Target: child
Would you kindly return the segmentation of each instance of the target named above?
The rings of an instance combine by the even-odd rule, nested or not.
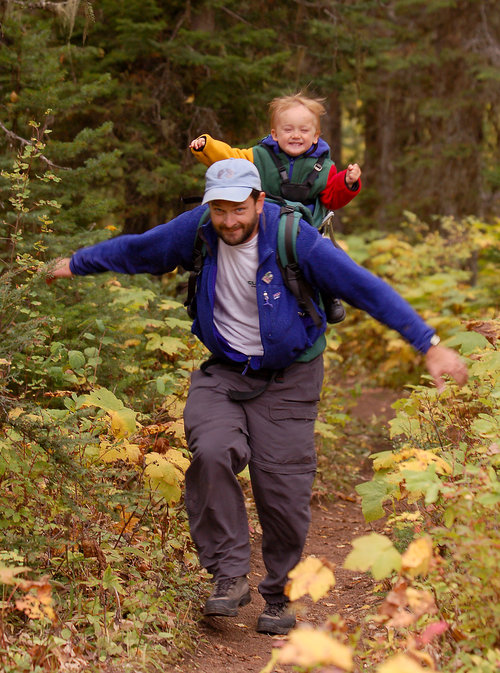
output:
[[[274,98],[270,104],[271,133],[257,145],[248,149],[238,149],[204,134],[192,141],[189,146],[194,156],[207,166],[221,159],[234,158],[244,158],[253,162],[259,171],[263,190],[270,196],[280,196],[288,200],[301,202],[312,210],[315,222],[319,227],[327,212],[341,208],[351,201],[359,192],[361,171],[358,164],[349,164],[346,170],[338,172],[330,156],[329,146],[320,136],[320,117],[325,114],[325,108],[320,100],[309,98],[299,94]],[[330,322],[339,322],[346,314],[339,300],[334,300]]]

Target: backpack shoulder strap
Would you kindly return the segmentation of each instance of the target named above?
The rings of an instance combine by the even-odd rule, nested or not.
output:
[[[326,153],[318,158],[311,171],[306,179],[303,184],[307,184],[310,189],[317,178],[318,178],[319,174],[323,169],[323,165],[326,158]]]
[[[193,269],[190,273],[188,281],[187,296],[184,305],[190,318],[196,318],[196,297],[197,283],[203,267],[204,259],[207,251],[206,244],[203,239],[200,232],[201,228],[210,218],[210,211],[208,207],[203,213],[198,223],[193,248]]]
[[[299,223],[302,213],[291,205],[281,206],[281,211],[278,231],[277,252],[277,258],[283,278],[285,284],[295,297],[301,310],[309,315],[317,327],[322,326],[322,319],[312,300],[313,291],[303,276],[297,260],[296,247],[296,241],[299,230]]]
[[[272,148],[268,145],[261,142],[260,145],[267,151],[269,155],[276,167],[278,171],[280,178],[281,183],[287,184],[289,181],[288,173],[286,168],[280,159],[276,154]]]

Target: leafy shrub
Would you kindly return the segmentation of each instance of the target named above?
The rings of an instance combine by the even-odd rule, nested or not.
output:
[[[497,516],[500,499],[500,483],[498,479],[499,456],[500,360],[496,346],[500,333],[500,320],[472,323],[470,332],[457,333],[452,341],[469,359],[470,382],[460,390],[450,385],[443,394],[422,386],[415,386],[409,398],[396,402],[397,416],[391,423],[391,435],[397,443],[396,449],[373,455],[375,472],[373,480],[358,487],[367,521],[385,515],[384,504],[393,503],[393,513],[389,515],[388,526],[399,532],[410,529],[411,537],[425,532],[430,534],[435,553],[425,585],[434,592],[439,613],[449,627],[449,640],[444,652],[451,671],[478,654],[488,660],[490,651],[499,647],[498,633],[500,596],[500,541]]]

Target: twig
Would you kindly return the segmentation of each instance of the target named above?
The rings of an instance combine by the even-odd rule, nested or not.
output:
[[[5,133],[8,137],[19,142],[23,145],[35,146],[32,142],[25,139],[19,136],[10,130],[0,121],[0,127]],[[67,167],[60,166],[55,164],[50,160],[42,154],[38,156],[51,168],[63,170],[71,170],[71,168]]]
[[[239,15],[235,12],[226,7],[221,6],[220,9],[221,9],[229,15],[239,21],[249,26],[253,25],[248,21]]]

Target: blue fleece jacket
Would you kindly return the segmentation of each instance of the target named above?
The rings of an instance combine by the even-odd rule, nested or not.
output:
[[[407,302],[386,283],[355,263],[347,254],[334,246],[306,221],[302,221],[296,243],[298,262],[306,280],[315,288],[342,299],[351,305],[364,310],[379,321],[398,332],[418,350],[424,353],[428,350],[434,330],[426,324]],[[258,245],[259,263],[256,276],[256,287],[261,336],[264,352],[263,356],[253,356],[249,362],[253,369],[263,368],[280,369],[291,364],[307,349],[313,345],[326,329],[324,314],[322,327],[316,327],[309,316],[299,315],[296,299],[284,284],[276,257],[276,250],[280,208],[274,204],[266,203],[260,217]],[[172,271],[179,265],[188,270],[193,269],[192,252],[199,220],[206,206],[200,206],[140,235],[123,235],[77,251],[71,259],[70,268],[75,275],[83,275],[111,271],[130,274],[147,273],[158,275]],[[197,300],[197,317],[193,323],[192,330],[213,354],[241,362],[247,360],[247,355],[234,351],[215,328],[213,318],[217,264],[217,236],[209,220],[203,227],[203,235],[208,248],[198,285]]]

